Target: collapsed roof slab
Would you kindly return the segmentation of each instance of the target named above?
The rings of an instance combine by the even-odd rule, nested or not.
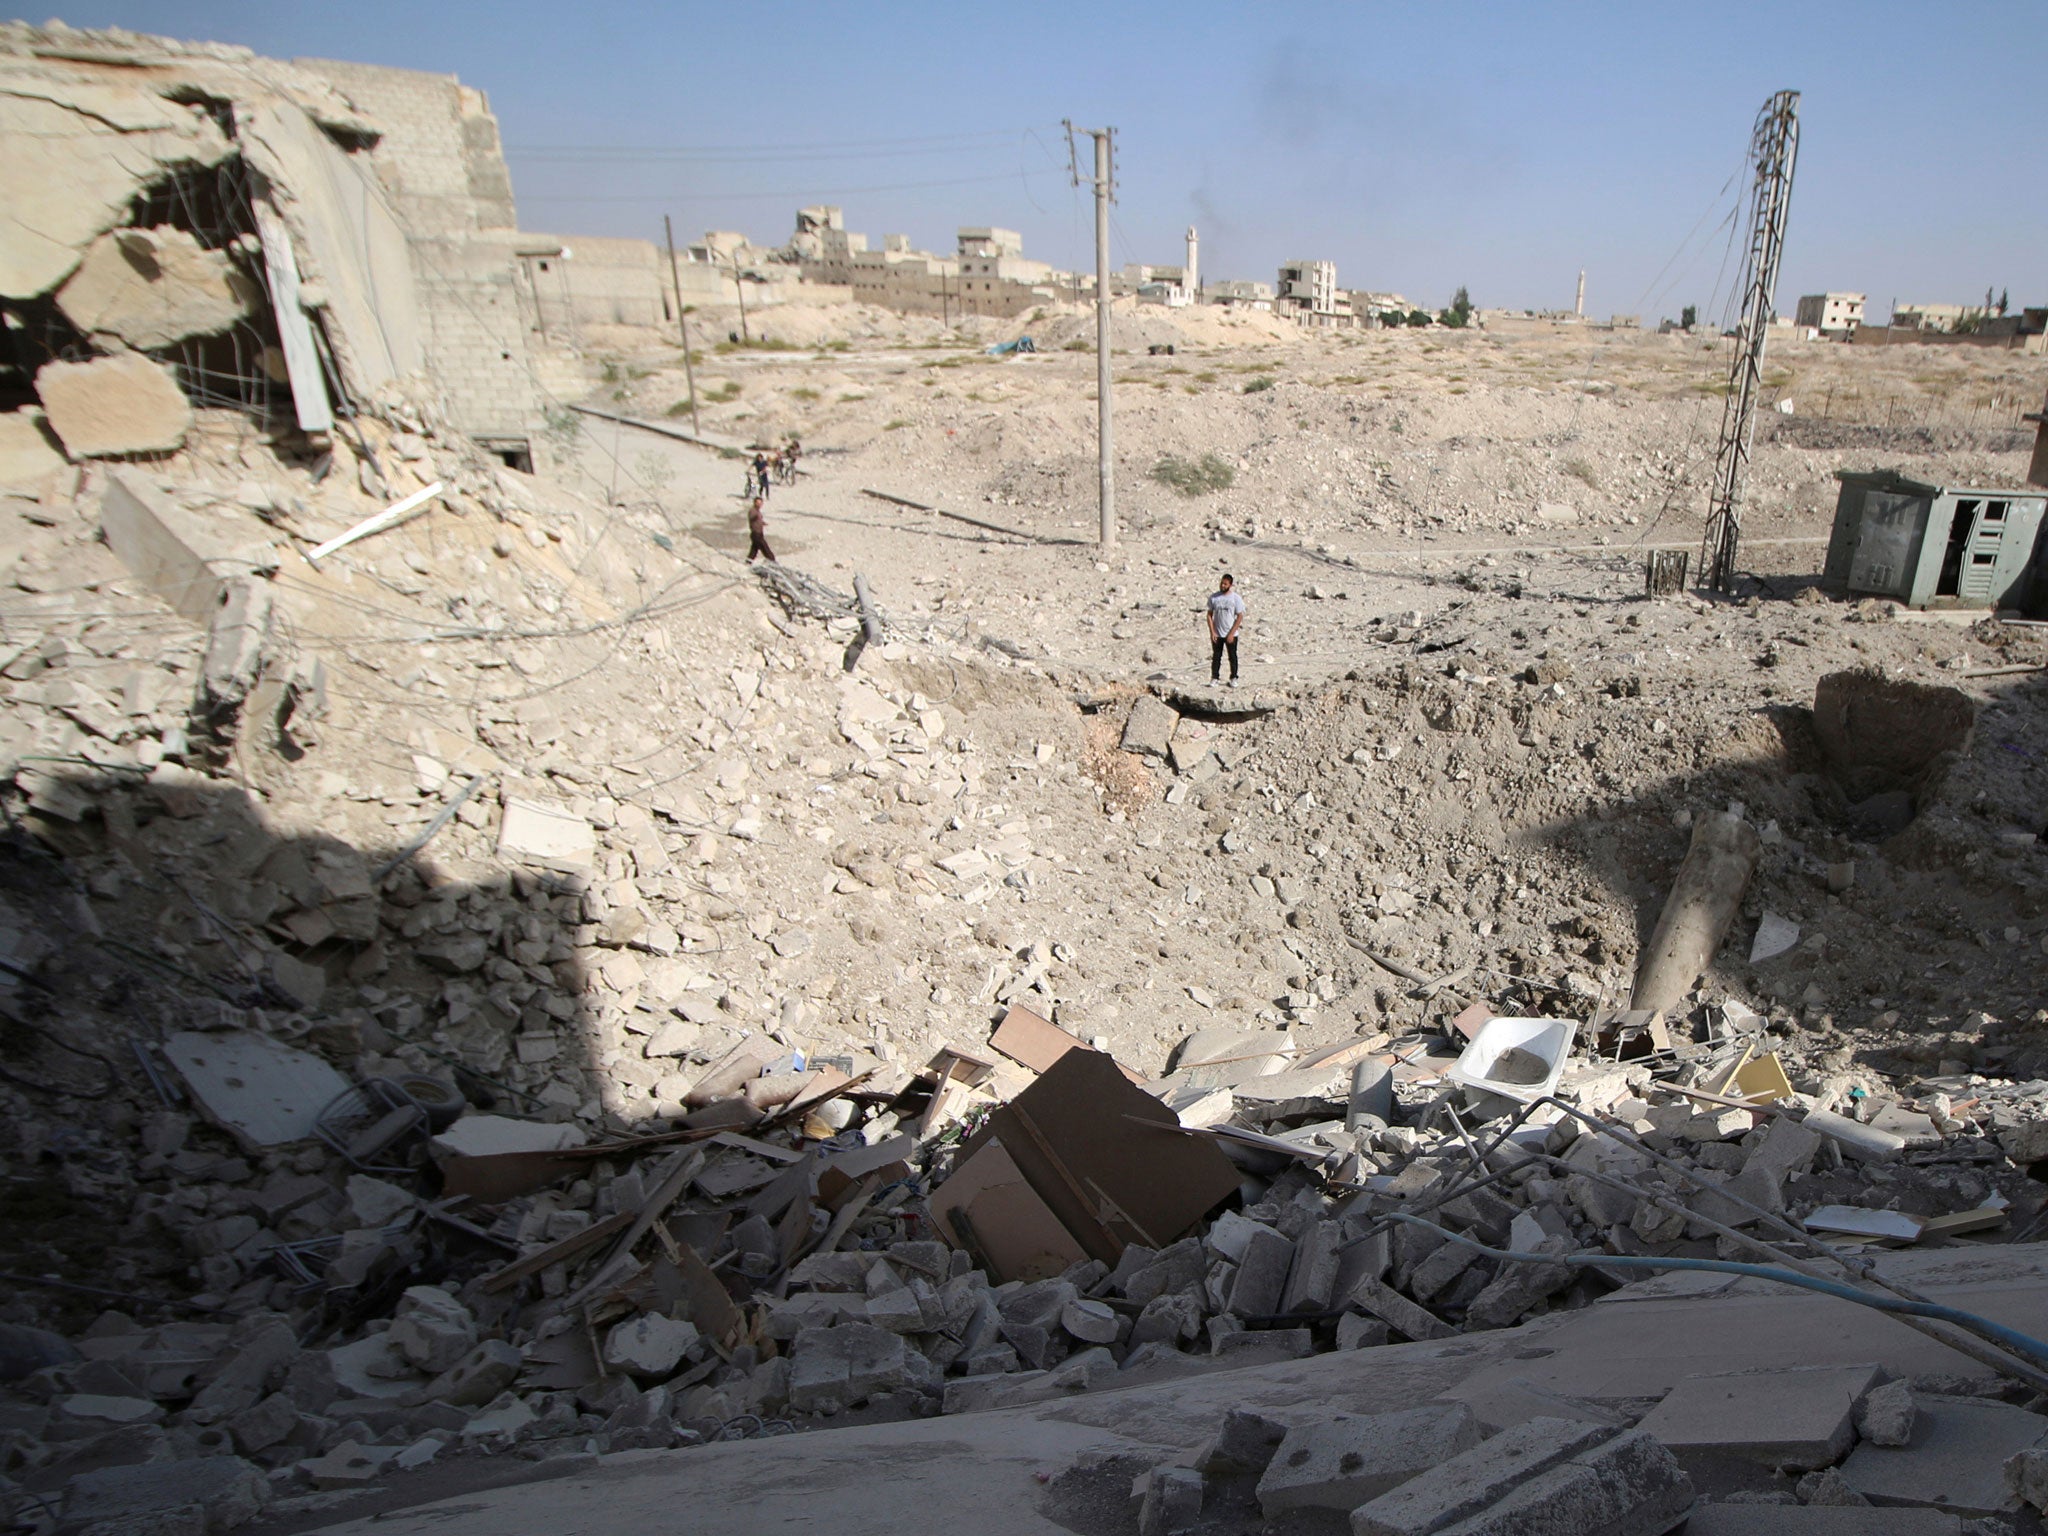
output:
[[[374,174],[335,145],[304,111],[287,103],[272,101],[245,114],[236,133],[248,162],[262,177],[291,234],[304,304],[325,314],[327,337],[349,390],[366,398],[398,377],[422,370],[425,361],[419,306],[407,238]]]
[[[30,299],[52,290],[75,270],[91,242],[120,221],[141,188],[174,170],[215,166],[231,154],[231,145],[212,117],[201,107],[172,102],[150,92],[39,76],[24,69],[0,67],[0,141],[8,146],[0,162],[0,282],[0,298]]]

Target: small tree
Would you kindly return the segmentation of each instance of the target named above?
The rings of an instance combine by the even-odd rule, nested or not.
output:
[[[1689,330],[1693,329],[1697,323],[1697,305],[1685,305],[1682,310],[1680,323],[1683,329]]]
[[[1996,306],[1998,315],[2003,316],[2008,312],[2009,302],[2009,291],[2001,288]]]
[[[1449,327],[1460,328],[1467,326],[1473,308],[1466,287],[1462,285],[1457,289],[1450,306],[1439,314],[1439,321]]]
[[[1411,327],[1428,327],[1432,322],[1432,318],[1427,312],[1420,309],[1413,309],[1406,315],[1406,324]]]

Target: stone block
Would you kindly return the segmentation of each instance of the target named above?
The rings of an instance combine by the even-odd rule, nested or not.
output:
[[[1172,708],[1153,696],[1148,694],[1137,697],[1120,741],[1123,750],[1165,760],[1168,756],[1173,734],[1180,718]]]
[[[1488,1329],[1508,1327],[1541,1301],[1570,1285],[1575,1273],[1569,1265],[1510,1261],[1472,1300],[1465,1311],[1467,1329]],[[1550,1238],[1541,1245],[1539,1251],[1566,1252],[1573,1246],[1567,1239]]]
[[[605,1339],[603,1355],[606,1364],[639,1376],[664,1376],[673,1372],[682,1360],[700,1347],[700,1333],[692,1323],[653,1312],[621,1321],[610,1330]]]
[[[523,1356],[517,1347],[503,1340],[489,1339],[482,1341],[458,1363],[432,1381],[421,1393],[422,1401],[438,1401],[466,1407],[480,1407],[490,1402],[509,1386],[522,1366]]]
[[[301,1417],[299,1409],[289,1396],[279,1392],[266,1397],[253,1406],[229,1418],[227,1425],[237,1449],[246,1455],[264,1450],[285,1440],[297,1427]]]
[[[1219,1476],[1250,1475],[1264,1472],[1288,1431],[1287,1426],[1254,1410],[1232,1409],[1227,1411],[1217,1431],[1197,1454],[1194,1465],[1202,1472]]]
[[[281,1319],[272,1319],[257,1326],[195,1397],[187,1410],[194,1423],[213,1423],[251,1407],[279,1384],[300,1350],[292,1327]]]
[[[1283,1313],[1322,1313],[1331,1307],[1342,1265],[1340,1246],[1344,1240],[1342,1224],[1328,1220],[1315,1222],[1298,1238],[1279,1310]]]
[[[1875,1364],[1778,1370],[1731,1375],[1693,1376],[1680,1380],[1638,1426],[1681,1456],[1714,1456],[1805,1470],[1831,1465],[1847,1452],[1853,1439],[1856,1403],[1879,1382],[1881,1372]]]
[[[469,1309],[443,1288],[431,1286],[408,1287],[399,1301],[388,1333],[393,1343],[412,1365],[433,1375],[453,1367],[477,1342],[477,1325]],[[351,1178],[351,1199],[355,1195]],[[412,1198],[405,1194],[408,1207]]]
[[[1414,1268],[1408,1279],[1408,1289],[1417,1299],[1426,1302],[1439,1296],[1484,1257],[1477,1250],[1462,1243],[1448,1242],[1438,1248]]]
[[[1872,1389],[1856,1405],[1855,1418],[1858,1434],[1863,1441],[1881,1446],[1898,1448],[1909,1446],[1917,1419],[1917,1405],[1910,1385],[1903,1380],[1889,1382]]]
[[[1139,1536],[1173,1536],[1196,1525],[1202,1510],[1204,1487],[1202,1476],[1191,1468],[1166,1466],[1155,1468],[1142,1476],[1143,1490],[1138,1517]]]
[[[1186,1292],[1176,1292],[1154,1298],[1144,1305],[1133,1325],[1129,1342],[1133,1348],[1156,1342],[1175,1344],[1195,1338],[1201,1331],[1205,1315],[1200,1302]]]
[[[1395,1332],[1417,1342],[1454,1336],[1458,1331],[1436,1317],[1421,1306],[1377,1279],[1367,1276],[1360,1279],[1349,1294],[1350,1302],[1379,1319]]]
[[[1338,1319],[1335,1330],[1335,1347],[1341,1350],[1377,1347],[1390,1342],[1390,1330],[1385,1322],[1375,1317],[1369,1318],[1357,1313],[1346,1313]]]
[[[1255,1225],[1248,1237],[1228,1294],[1225,1311],[1240,1318],[1270,1316],[1279,1311],[1294,1253],[1294,1245],[1283,1235],[1269,1227]]]
[[[1432,1405],[1369,1416],[1337,1415],[1289,1430],[1260,1480],[1257,1491],[1261,1510],[1269,1518],[1292,1509],[1352,1510],[1445,1459],[1476,1445],[1481,1437],[1475,1420],[1465,1405]]]
[[[193,423],[192,407],[167,367],[137,352],[79,362],[52,360],[37,372],[35,386],[53,432],[73,459],[171,452],[181,446]]]
[[[2048,1431],[2048,1419],[1998,1402],[1926,1396],[1918,1399],[1918,1416],[1910,1445],[1899,1449],[1867,1444],[1858,1447],[1840,1466],[1848,1486],[1878,1505],[1928,1506],[1971,1517],[1993,1515],[2011,1507],[2012,1495],[2002,1473],[2006,1463],[2021,1452],[2036,1449]]]
[[[827,1329],[805,1329],[796,1336],[791,1357],[789,1388],[790,1407],[797,1412],[832,1413],[851,1407],[874,1394],[904,1385],[909,1366],[907,1345],[901,1336],[866,1324],[849,1324]]]
[[[1061,1309],[1060,1325],[1068,1334],[1086,1343],[1101,1345],[1115,1344],[1119,1331],[1119,1316],[1107,1303],[1078,1297]]]

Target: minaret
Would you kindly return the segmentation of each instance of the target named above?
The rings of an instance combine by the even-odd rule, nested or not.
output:
[[[1584,315],[1585,281],[1586,273],[1582,268],[1578,275],[1577,294],[1575,304],[1575,314],[1581,319]]]
[[[1184,283],[1191,301],[1199,303],[1198,237],[1196,228],[1191,225],[1186,232],[1186,256],[1184,274]]]

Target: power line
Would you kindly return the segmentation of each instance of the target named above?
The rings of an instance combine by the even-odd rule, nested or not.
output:
[[[833,196],[838,197],[943,187],[1010,182],[1035,176],[1057,174],[1050,170],[1019,170],[992,175],[853,187],[812,187],[768,192],[752,191],[700,190],[685,194],[673,191],[626,194],[575,194],[519,193],[519,202],[597,203],[674,202],[680,197],[697,202],[712,200],[769,200],[784,201]]]
[[[996,129],[957,134],[869,140],[845,140],[753,146],[553,145],[505,146],[505,154],[526,154],[605,156],[658,156],[717,159],[733,161],[784,158],[836,158],[864,154],[948,152],[940,146],[954,145],[964,147],[1012,139],[1044,129],[1046,125],[1033,125],[1011,129]]]

